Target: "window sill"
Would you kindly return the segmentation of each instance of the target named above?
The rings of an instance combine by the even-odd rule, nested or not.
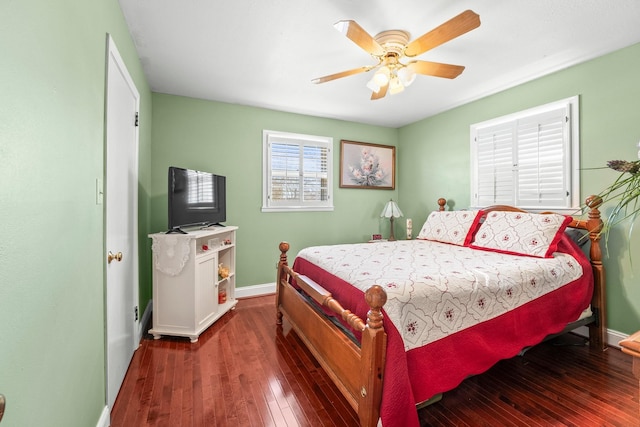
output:
[[[262,206],[261,211],[264,212],[315,212],[334,211],[334,207],[332,206],[317,207],[307,206],[289,206],[267,207]]]

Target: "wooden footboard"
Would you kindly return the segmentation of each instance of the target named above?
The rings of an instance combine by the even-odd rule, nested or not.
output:
[[[277,323],[281,324],[283,315],[358,414],[361,427],[372,427],[377,424],[380,412],[387,337],[382,324],[382,308],[387,298],[385,291],[380,286],[374,285],[364,295],[370,307],[366,322],[344,308],[322,287],[307,277],[296,274],[288,265],[287,259],[288,243],[282,242],[279,247],[281,252],[277,276]],[[352,328],[363,332],[360,348],[323,315],[317,312],[289,282],[291,276],[301,289],[319,305],[329,308],[347,322]]]

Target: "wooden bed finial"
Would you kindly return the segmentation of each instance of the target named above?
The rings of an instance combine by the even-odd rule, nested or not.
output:
[[[287,253],[290,248],[290,246],[288,242],[287,242],[282,241],[279,245],[279,249],[281,252],[280,258],[280,262],[284,262],[285,265],[287,265]]]
[[[446,199],[442,198],[439,198],[437,202],[439,206],[439,211],[445,211]]]
[[[365,293],[365,299],[370,308],[367,314],[367,326],[371,329],[380,329],[384,325],[382,324],[383,316],[381,310],[387,300],[387,295],[384,289],[378,285],[372,285]]]
[[[586,202],[585,202],[588,207],[592,209],[596,209],[600,206],[602,205],[603,201],[601,197],[596,195],[592,195],[588,197],[587,196]]]

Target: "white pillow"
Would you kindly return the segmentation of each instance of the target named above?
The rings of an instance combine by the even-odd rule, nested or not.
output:
[[[475,235],[474,240],[470,247],[478,249],[521,255],[540,257],[552,257],[553,252],[557,251],[557,245],[567,225],[571,222],[572,218],[557,214],[539,214],[503,211],[489,212]]]
[[[462,246],[466,246],[471,242],[478,223],[483,213],[481,210],[472,210],[468,211],[434,211],[429,215],[416,239],[430,240]]]

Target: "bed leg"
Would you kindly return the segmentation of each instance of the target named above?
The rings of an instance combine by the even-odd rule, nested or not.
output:
[[[282,241],[279,245],[279,249],[281,253],[279,262],[277,268],[276,293],[276,324],[281,326],[282,322],[283,315],[280,309],[280,298],[281,280],[288,280],[287,273],[284,271],[283,266],[288,266],[287,253],[291,246],[286,242]]]

